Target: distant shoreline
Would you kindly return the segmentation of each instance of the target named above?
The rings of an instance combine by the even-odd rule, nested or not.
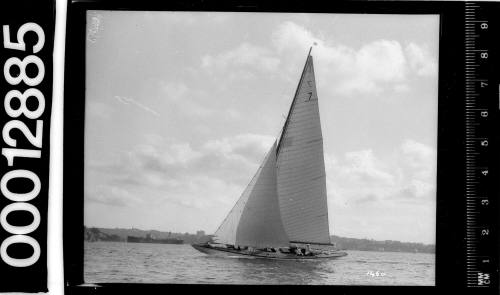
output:
[[[127,228],[110,228],[88,227],[84,226],[84,241],[105,241],[126,242],[128,236],[141,237],[151,236],[157,239],[180,239],[184,241],[184,244],[199,243],[203,243],[209,241],[213,235],[208,235],[203,231],[199,231],[195,234],[168,232],[153,230],[143,230],[135,228],[125,229]],[[340,237],[333,235],[330,240],[341,250],[373,251],[382,252],[396,252],[419,253],[435,253],[435,245],[429,244],[395,241],[389,240],[383,241],[379,241],[371,239],[364,239]]]

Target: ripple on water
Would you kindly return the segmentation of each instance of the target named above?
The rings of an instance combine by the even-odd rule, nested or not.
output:
[[[348,251],[348,256],[333,260],[313,260],[303,261],[269,260],[250,257],[221,258],[206,255],[195,250],[189,245],[176,245],[103,242],[85,243],[85,260],[84,264],[85,282],[90,283],[115,282],[168,283],[236,284],[271,284],[366,285],[434,285],[435,267],[435,258],[434,254],[355,251]],[[385,275],[379,277],[368,275],[377,271]]]

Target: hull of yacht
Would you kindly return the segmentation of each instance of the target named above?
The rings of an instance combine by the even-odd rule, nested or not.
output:
[[[311,256],[299,256],[293,253],[270,252],[264,251],[257,251],[239,250],[219,247],[211,246],[204,244],[192,244],[191,246],[197,250],[208,255],[220,257],[243,258],[260,258],[264,259],[287,260],[304,260],[327,259],[333,259],[343,257],[347,255],[347,252],[337,251],[332,251],[317,253]]]

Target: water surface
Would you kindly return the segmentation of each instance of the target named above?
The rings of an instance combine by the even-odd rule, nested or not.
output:
[[[226,284],[303,284],[336,285],[435,285],[435,254],[358,251],[346,251],[348,256],[331,260],[314,260],[294,261],[272,260],[257,258],[225,258],[206,255],[187,245],[152,244],[112,242],[85,242],[84,278],[86,283],[169,283]]]

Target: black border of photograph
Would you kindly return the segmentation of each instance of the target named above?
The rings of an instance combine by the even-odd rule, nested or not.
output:
[[[385,294],[399,294],[403,292],[439,294],[443,292],[465,290],[464,228],[465,221],[464,179],[464,92],[464,2],[353,1],[345,2],[295,1],[166,1],[82,1],[68,3],[66,46],[64,119],[64,226],[63,230],[65,281],[67,294],[135,292],[218,291],[236,292],[243,291],[257,292],[261,290],[286,292],[292,290],[300,292],[339,292],[343,294],[366,294],[370,291]],[[400,14],[440,14],[438,130],[436,262],[436,287],[375,286],[280,286],[216,285],[154,284],[133,284],[105,283],[96,285],[84,284],[84,211],[84,142],[86,15],[86,10],[153,10],[178,11],[282,12]],[[484,288],[486,292],[492,288]]]

